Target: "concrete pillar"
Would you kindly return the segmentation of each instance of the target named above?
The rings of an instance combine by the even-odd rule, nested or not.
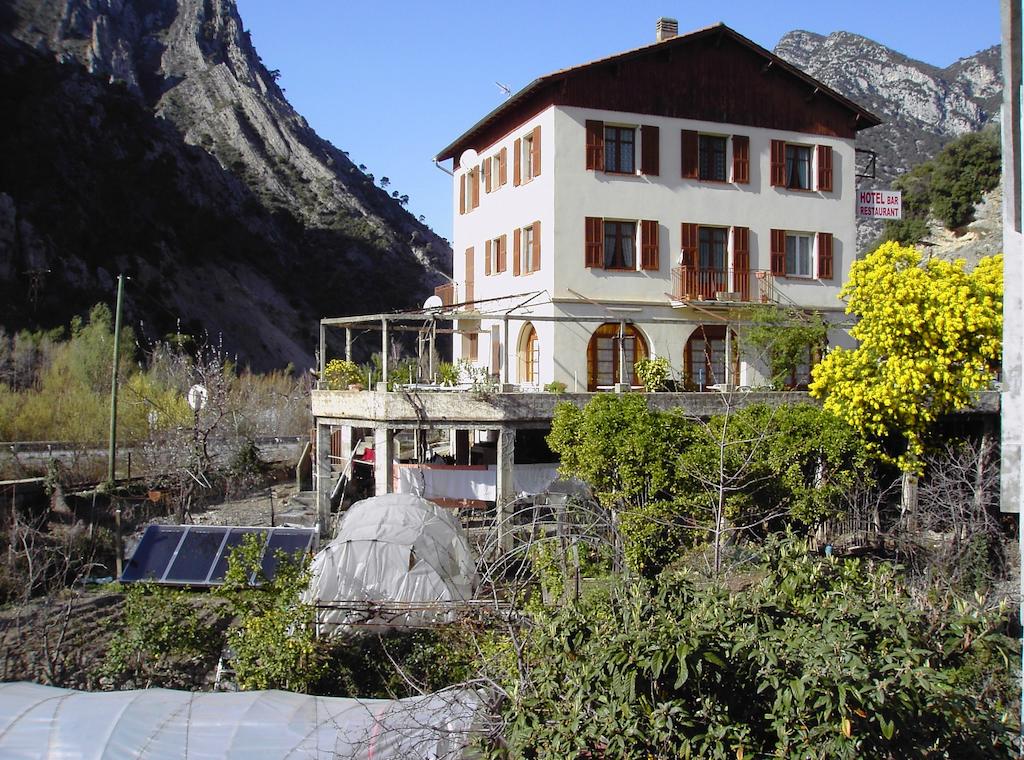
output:
[[[382,381],[386,384],[389,378],[389,358],[388,321],[386,317],[382,319],[382,353],[381,357],[382,361]]]
[[[353,440],[353,427],[349,425],[344,425],[340,427],[340,452],[342,459],[339,463],[343,469],[347,469],[350,477],[351,477],[353,450],[354,441]]]
[[[513,510],[509,507],[516,497],[513,482],[513,472],[515,453],[515,430],[511,428],[502,428],[499,432],[497,443],[496,489],[496,510],[497,514],[499,543],[503,551],[511,550],[511,535],[509,528],[508,520]]]
[[[375,437],[375,462],[374,466],[375,482],[375,495],[379,496],[393,492],[392,471],[392,462],[394,455],[394,444],[393,431],[384,425],[374,427]]]
[[[329,529],[330,507],[330,491],[332,487],[330,464],[330,444],[331,426],[317,420],[316,427],[316,457],[313,468],[314,484],[318,519],[321,537],[326,537]]]

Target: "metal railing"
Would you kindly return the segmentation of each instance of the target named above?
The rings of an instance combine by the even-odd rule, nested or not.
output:
[[[777,300],[774,276],[767,270],[734,270],[702,269],[686,266],[677,266],[672,269],[673,290],[672,295],[674,301],[714,301],[756,303],[773,303]]]

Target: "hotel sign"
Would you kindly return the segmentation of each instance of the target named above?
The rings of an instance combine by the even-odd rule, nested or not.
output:
[[[902,213],[902,195],[900,191],[880,190],[857,191],[857,216],[868,218],[901,219]]]

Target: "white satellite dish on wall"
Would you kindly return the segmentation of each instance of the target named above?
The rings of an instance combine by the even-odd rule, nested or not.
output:
[[[462,167],[470,166],[477,163],[479,157],[477,151],[471,148],[464,151],[461,155],[459,161],[459,166]]]
[[[441,298],[437,295],[431,295],[424,301],[423,306],[424,309],[435,309],[443,307],[443,302]]]

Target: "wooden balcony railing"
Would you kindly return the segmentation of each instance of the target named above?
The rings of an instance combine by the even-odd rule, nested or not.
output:
[[[673,301],[694,301],[698,300],[755,303],[772,303],[776,300],[774,276],[769,272],[764,270],[734,271],[702,269],[685,266],[672,268],[673,290]]]

